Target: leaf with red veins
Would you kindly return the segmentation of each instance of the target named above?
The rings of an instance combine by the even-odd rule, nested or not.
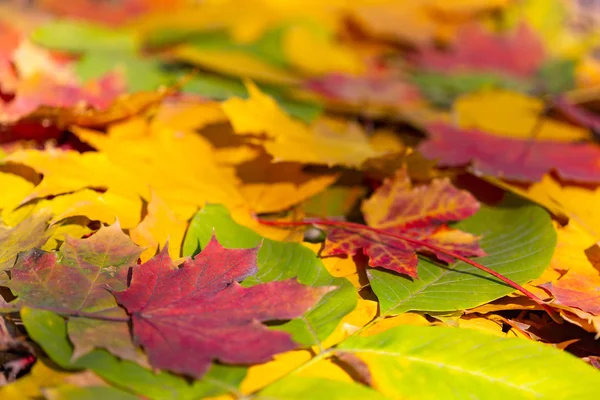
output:
[[[462,220],[474,214],[479,208],[479,204],[470,193],[455,188],[448,179],[435,179],[431,184],[412,188],[405,169],[400,169],[393,178],[385,181],[368,200],[363,202],[362,209],[366,221],[369,226],[391,234],[409,237],[424,243],[436,246],[463,256],[485,256],[484,251],[479,247],[478,238],[470,234],[446,227],[445,222]],[[369,258],[369,266],[384,268],[416,278],[418,261],[416,252],[425,252],[434,254],[440,260],[450,263],[455,262],[454,258],[440,251],[433,251],[426,246],[392,237],[385,234],[358,228],[334,228],[328,234],[322,255],[355,255],[360,248]]]
[[[341,256],[345,255],[352,256],[357,254],[360,248],[369,259],[369,267],[379,267],[391,270],[398,273],[407,275],[413,278],[418,278],[417,271],[418,259],[416,253],[415,246],[405,241],[392,238],[369,231],[364,230],[358,231],[334,228],[328,232],[324,248],[320,255],[325,256]]]
[[[471,164],[476,173],[483,175],[490,175],[523,182],[539,181],[543,175],[551,170],[556,170],[562,179],[587,183],[600,183],[600,147],[592,143],[571,143],[512,139],[495,136],[476,130],[463,130],[444,123],[437,123],[426,127],[430,138],[420,145],[419,150],[425,157],[437,160],[440,167],[459,167]]]
[[[268,361],[275,354],[297,348],[288,333],[269,329],[259,322],[292,319],[300,316],[317,302],[331,287],[313,288],[299,284],[295,279],[267,283],[245,288],[239,285],[239,281],[257,272],[256,259],[259,248],[243,249],[224,249],[214,236],[202,252],[192,260],[185,261],[180,268],[176,268],[165,247],[156,257],[134,270],[130,288],[122,292],[113,293],[117,300],[131,314],[135,339],[145,350],[153,367],[165,369],[199,378],[209,369],[212,359],[231,364],[252,364]]]
[[[123,290],[127,287],[127,278],[130,268],[135,265],[143,249],[134,244],[121,230],[117,223],[108,227],[104,227],[87,239],[76,239],[68,237],[59,252],[46,252],[36,248],[20,255],[11,272],[11,279],[7,285],[17,297],[17,304],[33,307],[48,307],[62,310],[67,313],[74,311],[93,313],[103,316],[126,318],[126,313],[117,303],[108,289]],[[77,358],[97,347],[105,348],[123,358],[143,363],[143,359],[131,340],[128,323],[96,320],[87,318],[71,318],[68,322],[69,337],[75,346],[73,358]]]
[[[464,219],[474,214],[479,208],[478,202],[469,192],[458,189],[451,184],[450,180],[446,178],[433,180],[431,184],[413,188],[405,169],[400,169],[393,178],[386,180],[368,200],[364,201],[361,208],[368,225],[374,227],[383,229],[388,228],[407,228],[436,226],[449,221],[456,221]]]
[[[492,34],[477,25],[471,25],[464,28],[459,32],[456,42],[456,47],[449,51],[443,51],[433,47],[423,49],[412,59],[419,67],[444,73],[465,72],[497,72],[525,78],[529,77],[537,71],[545,60],[545,52],[542,42],[526,24],[522,23],[515,31],[507,34]]]

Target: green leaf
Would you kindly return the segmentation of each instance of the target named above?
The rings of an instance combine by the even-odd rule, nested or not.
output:
[[[256,41],[247,43],[239,43],[235,41],[224,31],[216,31],[196,33],[187,39],[185,43],[201,50],[238,51],[250,55],[270,64],[280,67],[286,67],[286,61],[283,49],[283,37],[286,29],[282,27],[269,30]],[[172,37],[177,37],[171,32]]]
[[[75,65],[77,76],[84,81],[99,78],[116,69],[124,73],[127,83],[127,88],[129,92],[155,90],[162,85],[167,85],[171,83],[175,80],[176,76],[164,70],[161,64],[158,60],[150,58],[142,58],[141,56],[128,52],[113,53],[109,56],[102,52],[91,52],[85,54]]]
[[[89,21],[83,22],[68,20],[58,20],[46,24],[40,27],[33,32],[31,37],[34,42],[42,46],[57,50],[81,53],[89,51],[102,51],[106,52],[123,51],[135,51],[138,47],[138,43],[134,33],[123,30],[91,24]]]
[[[550,262],[556,243],[556,235],[547,212],[538,206],[512,199],[496,207],[483,206],[476,215],[455,225],[460,230],[483,236],[481,244],[488,255],[474,259],[478,262],[491,268],[518,283],[523,284],[540,276]],[[381,313],[386,315],[402,313],[409,310],[424,311],[452,311],[475,307],[512,293],[514,289],[478,269],[463,262],[458,262],[450,266],[438,263],[426,258],[420,258],[418,269],[419,279],[414,281],[390,272],[371,268],[368,273],[372,288],[380,301]]]
[[[542,84],[545,93],[553,95],[559,94],[572,89],[575,87],[575,69],[577,64],[574,60],[554,59],[546,62],[537,73],[538,77]]]
[[[155,372],[141,367],[136,363],[120,360],[103,350],[95,350],[72,362],[73,347],[67,338],[66,324],[63,318],[51,312],[24,307],[21,311],[21,317],[30,337],[41,346],[51,359],[64,369],[90,369],[107,381],[117,386],[156,400],[170,399],[177,400],[193,400],[205,397],[216,396],[227,393],[235,393],[246,373],[246,367],[232,366],[213,365],[208,373],[202,379],[191,384],[185,378],[165,372]]]
[[[317,400],[382,400],[387,398],[378,392],[372,389],[354,382],[347,382],[335,381],[322,378],[300,377],[291,375],[268,386],[258,394],[257,399],[271,399],[302,400],[306,399]]]
[[[104,400],[108,399],[115,400],[139,400],[139,398],[134,395],[113,387],[107,386],[87,387],[61,386],[63,387],[46,389],[44,391],[45,397],[51,400],[79,400],[83,399],[88,400]]]
[[[499,337],[473,330],[442,327],[400,326],[370,337],[351,337],[338,346],[339,350],[356,354],[368,364],[377,388],[390,398],[414,399],[527,399],[591,399],[597,397],[597,389],[600,384],[600,373],[582,361],[567,353],[546,345],[523,339]]]
[[[214,231],[219,241],[226,248],[249,248],[258,246],[262,242],[262,246],[258,254],[258,273],[244,280],[242,286],[251,286],[261,283],[287,279],[297,277],[300,283],[312,286],[337,286],[337,289],[326,294],[317,305],[303,317],[277,327],[292,334],[295,341],[308,345],[316,344],[327,337],[335,328],[344,316],[356,307],[356,292],[348,280],[331,276],[315,253],[301,244],[281,242],[263,238],[251,230],[236,223],[222,205],[208,205],[194,216],[184,241],[183,252],[185,256],[196,254],[210,239]]]
[[[475,92],[485,89],[498,88],[506,89],[524,92],[529,89],[529,85],[524,82],[520,82],[514,79],[488,73],[472,72],[474,73],[454,74],[446,75],[441,73],[433,72],[416,72],[411,79],[430,102],[439,107],[447,108],[451,106],[456,98],[464,94]]]

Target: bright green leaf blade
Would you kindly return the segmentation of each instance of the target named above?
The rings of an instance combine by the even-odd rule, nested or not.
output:
[[[108,399],[113,400],[140,400],[137,396],[123,391],[114,387],[107,386],[85,387],[63,386],[58,388],[52,388],[44,390],[45,397],[50,400],[83,400],[104,400]]]
[[[597,397],[597,389],[600,384],[600,372],[569,354],[546,345],[523,339],[498,337],[470,329],[412,326],[400,326],[370,337],[351,337],[340,345],[338,349],[356,354],[369,365],[376,387],[390,398],[415,399],[512,399],[592,399]]]
[[[213,365],[209,371],[202,379],[191,384],[185,378],[165,372],[156,372],[143,368],[132,362],[120,360],[103,350],[96,350],[89,353],[73,362],[71,360],[73,349],[67,338],[66,325],[63,318],[51,312],[24,307],[21,312],[21,317],[30,337],[41,346],[51,359],[61,367],[67,369],[90,369],[109,382],[117,386],[156,400],[170,399],[175,400],[193,400],[205,397],[216,396],[230,392],[235,393],[246,373],[246,367],[232,366]]]
[[[176,77],[163,69],[161,64],[158,60],[150,58],[143,58],[136,54],[127,52],[113,53],[109,56],[102,52],[91,52],[84,55],[76,64],[76,72],[79,78],[83,81],[101,78],[106,74],[116,69],[124,74],[127,84],[127,88],[129,92],[142,91],[150,91],[155,90],[162,85],[167,85],[175,81]]]
[[[251,286],[261,283],[282,280],[297,277],[300,283],[312,286],[337,286],[337,289],[326,294],[315,307],[304,316],[278,327],[291,333],[296,341],[305,344],[315,344],[324,339],[332,332],[343,317],[356,307],[356,292],[348,280],[331,276],[315,253],[300,244],[275,241],[263,238],[251,230],[236,223],[222,205],[208,205],[197,213],[192,220],[184,242],[183,254],[187,256],[195,254],[209,241],[214,230],[218,240],[226,248],[254,248],[264,240],[258,255],[258,273],[244,280],[243,286]]]
[[[372,389],[357,383],[334,381],[322,378],[302,377],[293,376],[293,375],[280,380],[269,386],[258,394],[257,399],[284,400],[302,400],[306,399],[317,400],[382,400],[388,398]]]
[[[34,31],[31,36],[33,41],[38,44],[52,49],[80,53],[90,51],[135,51],[138,47],[137,39],[134,33],[112,28],[92,24],[88,22],[81,22],[69,20],[61,20],[51,22],[42,26]]]
[[[497,207],[483,206],[476,215],[454,226],[464,231],[483,236],[481,244],[488,256],[476,258],[477,262],[491,268],[518,283],[523,284],[540,276],[550,262],[556,243],[556,235],[547,212],[536,205],[510,200]],[[382,314],[396,314],[410,310],[423,311],[452,311],[475,307],[512,293],[514,289],[476,268],[460,261],[450,266],[436,263],[430,259],[420,258],[418,269],[419,279],[413,280],[379,269],[370,269],[368,273],[372,288],[379,299]]]

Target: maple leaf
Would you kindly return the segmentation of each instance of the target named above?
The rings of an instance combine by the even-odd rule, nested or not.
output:
[[[47,241],[51,234],[47,230],[48,222],[50,219],[50,213],[42,211],[31,215],[12,228],[0,224],[0,270],[6,270],[12,268],[19,252],[25,251],[33,248],[41,246]]]
[[[261,284],[247,288],[241,286],[237,282],[257,272],[256,259],[259,247],[248,249],[224,249],[214,235],[202,252],[192,260],[185,261],[180,268],[175,268],[166,246],[156,257],[134,270],[130,287],[125,291],[113,293],[118,302],[132,315],[134,339],[145,348],[153,367],[170,370],[200,378],[208,369],[213,358],[229,364],[249,364],[267,361],[275,354],[298,347],[287,332],[270,330],[259,322],[290,319],[301,315],[329,291],[330,287],[313,288],[301,285],[295,279]]]
[[[477,238],[467,233],[448,228],[444,224],[450,221],[457,221],[473,215],[479,209],[479,204],[470,193],[455,188],[448,179],[436,179],[430,185],[411,188],[411,184],[405,169],[400,169],[393,178],[385,181],[369,199],[363,202],[362,209],[366,221],[369,226],[393,234],[401,234],[432,245],[466,256],[481,256],[485,254],[477,243]],[[360,247],[369,258],[369,266],[380,267],[417,278],[417,251],[431,251],[426,247],[368,230],[357,231],[335,228],[328,233],[322,255],[355,255]],[[435,252],[436,258],[450,263],[455,260],[442,252]]]
[[[471,25],[464,28],[458,33],[456,48],[449,52],[440,51],[432,47],[423,49],[414,57],[413,61],[422,68],[448,73],[470,71],[477,71],[498,72],[525,78],[531,76],[541,65],[545,57],[545,52],[541,41],[527,25],[523,23],[510,35],[498,35],[490,34],[477,25]]]
[[[102,228],[88,239],[76,239],[68,237],[59,252],[47,252],[37,249],[33,249],[22,255],[11,271],[11,279],[7,285],[18,298],[16,303],[33,307],[49,307],[69,311],[81,311],[105,316],[126,318],[126,313],[117,304],[108,289],[121,290],[126,288],[129,270],[136,262],[143,249],[134,244],[121,230],[118,224],[114,224],[109,227]],[[139,355],[131,342],[128,323],[97,320],[86,318],[71,318],[68,324],[69,336],[74,345],[74,359],[97,347],[104,347],[125,359],[140,360]]]
[[[232,98],[226,101],[222,105],[224,111],[227,115],[236,133],[242,135],[255,135],[264,133],[268,140],[260,140],[266,151],[278,161],[294,161],[306,163],[333,165],[360,166],[366,159],[383,155],[371,147],[363,130],[357,125],[342,121],[331,119],[324,119],[316,122],[309,126],[298,120],[294,119],[284,112],[273,98],[265,94],[255,85],[251,83],[246,83],[250,97],[246,100],[239,98]]]
[[[426,127],[430,138],[420,145],[419,149],[427,158],[438,160],[438,165],[444,167],[455,167],[464,166],[471,163],[474,170],[479,174],[496,176],[519,181],[539,181],[546,172],[555,169],[563,179],[589,183],[600,182],[600,147],[590,143],[570,143],[547,141],[518,140],[499,137],[476,130],[464,130],[442,123],[436,123]],[[460,146],[455,145],[460,142]]]

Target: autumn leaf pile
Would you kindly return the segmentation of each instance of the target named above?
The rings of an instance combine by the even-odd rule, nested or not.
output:
[[[433,399],[593,399],[600,388],[600,26],[600,2],[578,0],[386,0],[372,1],[162,0],[78,1],[41,0],[0,2],[0,399],[7,399]]]

